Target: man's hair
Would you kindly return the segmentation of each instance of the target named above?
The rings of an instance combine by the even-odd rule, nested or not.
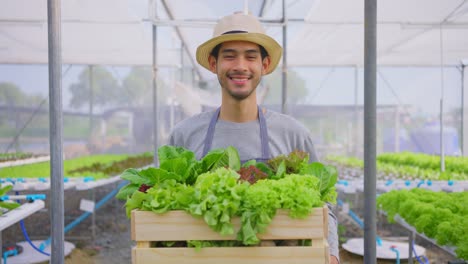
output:
[[[214,47],[210,53],[210,55],[218,59],[219,51],[221,47],[222,43],[220,43]],[[268,56],[268,52],[266,50],[263,46],[257,44],[259,47],[261,55],[262,60],[266,57]]]

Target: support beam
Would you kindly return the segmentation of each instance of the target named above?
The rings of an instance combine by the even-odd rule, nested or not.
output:
[[[153,161],[155,167],[158,167],[158,139],[159,139],[158,132],[159,125],[157,95],[157,69],[158,71],[157,64],[157,28],[154,24],[152,27],[152,38],[153,50],[152,48],[153,55],[152,53],[153,58],[152,62],[153,78],[152,82],[153,90],[152,96],[153,106],[153,140],[154,154]]]
[[[48,57],[49,69],[49,110],[50,164],[51,186],[50,212],[51,226],[51,237],[52,241],[51,248],[51,264],[59,264],[64,263],[64,202],[63,157],[63,134],[62,101],[62,79],[61,74],[62,70],[61,43],[61,0],[48,0],[47,4],[48,24]]]
[[[364,106],[364,196],[365,198],[364,203],[365,207],[364,218],[364,264],[376,264],[376,256],[376,101],[377,57],[377,0],[365,0],[365,12],[364,19],[365,23],[364,30]]]
[[[287,22],[286,24],[287,19],[286,4],[286,0],[282,0],[283,23],[284,22],[282,29],[283,29],[282,39],[283,45],[283,53],[282,74],[282,83],[281,112],[284,114],[288,113],[286,104],[287,98],[287,45]]]
[[[187,44],[186,43],[185,39],[180,30],[178,26],[174,26],[176,27],[174,28],[180,40],[184,45],[184,48],[187,53],[188,54],[192,64],[198,76],[201,81],[203,80],[203,77],[199,69],[199,67],[195,67],[199,64],[194,59],[195,57],[191,52]],[[169,18],[173,21],[174,17],[172,13],[165,0],[163,0],[161,1],[166,12]]]
[[[468,76],[468,69],[465,64],[463,64],[461,69],[462,81],[462,106],[461,112],[462,110],[462,130],[461,134],[462,142],[462,152],[463,156],[468,156]]]

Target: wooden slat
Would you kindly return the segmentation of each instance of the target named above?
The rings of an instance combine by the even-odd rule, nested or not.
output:
[[[139,248],[149,248],[150,246],[150,242],[148,241],[139,241],[136,243],[136,247]]]
[[[203,248],[198,252],[193,248],[150,248],[148,249],[134,248],[132,254],[134,256],[133,263],[138,264],[154,263],[163,264],[178,264],[182,263],[187,264],[245,264],[283,264],[287,263],[304,264],[328,263],[328,257],[323,247],[251,247],[229,248]]]
[[[326,204],[323,208],[323,231],[325,239],[329,238],[328,237],[328,216],[329,218],[328,211],[328,207]]]
[[[131,230],[132,240],[137,241],[169,241],[192,240],[232,240],[236,239],[236,234],[226,236],[222,236],[210,229],[206,223],[201,219],[195,218],[183,211],[171,211],[164,214],[156,214],[152,212],[144,211],[132,211]],[[291,219],[286,211],[279,211],[268,228],[266,233],[258,235],[260,239],[280,239],[284,240],[289,239],[311,239],[324,237],[324,230],[327,230],[326,234],[328,234],[328,225],[324,226],[324,221],[328,214],[326,206],[323,208],[315,208],[313,214],[305,219]],[[233,220],[235,233],[239,229],[241,220],[237,218]]]

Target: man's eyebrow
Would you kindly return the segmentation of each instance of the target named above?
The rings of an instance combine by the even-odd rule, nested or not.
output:
[[[249,53],[260,53],[260,51],[256,49],[249,49],[251,50],[247,50],[244,52]]]

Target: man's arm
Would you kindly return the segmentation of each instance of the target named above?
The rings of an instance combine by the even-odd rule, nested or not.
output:
[[[330,258],[330,264],[338,264],[339,262],[339,245],[338,240],[337,225],[337,221],[336,217],[332,211],[331,204],[327,204],[328,206],[328,211],[329,215],[328,220],[328,239]]]
[[[328,204],[328,211],[329,215],[328,220],[328,240],[330,256],[330,264],[339,264],[339,243],[337,229],[337,219],[333,212],[332,213],[332,208],[331,204]],[[305,142],[305,149],[309,154],[309,162],[314,162],[319,160],[316,154],[314,146],[310,137],[308,137]]]

